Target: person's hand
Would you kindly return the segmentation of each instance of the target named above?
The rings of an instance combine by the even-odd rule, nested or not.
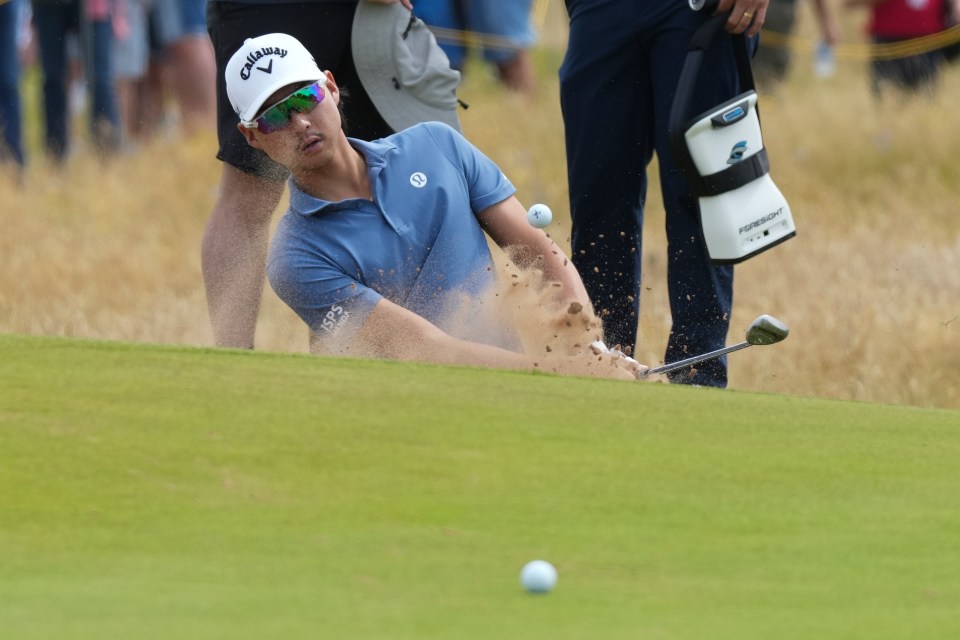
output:
[[[721,0],[717,8],[717,13],[724,13],[730,10],[730,15],[725,25],[726,30],[734,34],[744,34],[749,37],[757,35],[760,31],[764,23],[768,5],[770,0]]]
[[[595,356],[609,359],[613,368],[617,373],[616,377],[626,378],[626,375],[620,375],[621,372],[628,374],[635,379],[643,379],[643,372],[649,368],[626,354],[616,347],[612,349],[606,346],[604,342],[598,340],[589,345],[590,352]]]
[[[366,0],[369,2],[373,2],[383,4],[391,4],[399,2],[401,4],[406,8],[411,11],[413,10],[412,1],[410,0]]]

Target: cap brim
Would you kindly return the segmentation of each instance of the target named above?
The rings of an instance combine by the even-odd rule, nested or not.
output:
[[[361,1],[357,5],[351,36],[353,57],[358,76],[363,87],[385,122],[396,132],[422,122],[435,121],[445,123],[460,132],[456,96],[452,96],[449,106],[439,106],[428,104],[396,85],[395,55],[392,46],[392,38],[398,38],[409,22],[411,12],[398,3],[385,4]],[[422,21],[417,20],[412,29],[428,29]]]

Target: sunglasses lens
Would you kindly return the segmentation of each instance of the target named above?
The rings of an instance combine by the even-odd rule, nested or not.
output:
[[[290,122],[289,118],[291,112],[309,113],[324,99],[325,93],[322,85],[318,82],[297,91],[267,110],[261,117],[255,120],[261,133],[271,133],[285,128]]]
[[[321,102],[324,96],[324,90],[316,83],[296,92],[289,97],[285,103],[290,111],[297,111],[306,113],[312,110],[315,106]]]
[[[280,104],[273,107],[266,112],[261,117],[256,120],[259,130],[264,133],[271,133],[286,127],[289,123],[289,112],[285,109],[280,108],[284,105]]]

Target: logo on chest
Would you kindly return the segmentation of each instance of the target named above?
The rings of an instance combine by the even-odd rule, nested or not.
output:
[[[414,172],[410,177],[410,184],[416,188],[422,188],[426,186],[427,182],[427,177],[424,173],[420,172]]]

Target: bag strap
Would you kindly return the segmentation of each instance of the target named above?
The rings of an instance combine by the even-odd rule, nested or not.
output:
[[[679,166],[690,182],[694,194],[700,197],[718,195],[738,188],[769,172],[769,160],[765,148],[743,160],[719,172],[706,176],[701,176],[687,146],[684,134],[689,126],[689,105],[692,101],[703,60],[715,37],[722,31],[729,13],[711,15],[693,35],[678,82],[668,124],[670,147]],[[743,34],[731,35],[741,90],[745,92],[754,92],[755,86],[746,38]]]

